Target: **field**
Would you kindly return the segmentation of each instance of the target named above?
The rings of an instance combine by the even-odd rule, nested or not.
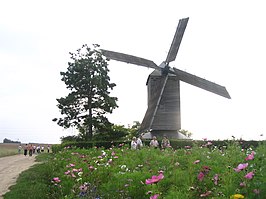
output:
[[[90,198],[105,199],[109,198],[128,199],[143,199],[148,198],[152,199],[215,198],[232,198],[265,199],[266,193],[266,161],[265,157],[266,149],[265,143],[260,145],[256,148],[242,149],[238,143],[234,143],[220,148],[213,146],[211,142],[207,142],[202,146],[187,147],[175,150],[170,148],[165,150],[156,149],[145,147],[140,150],[132,150],[125,146],[115,147],[107,149],[101,148],[81,149],[69,147],[58,153],[54,154],[42,154],[38,157],[45,155],[45,159],[44,163],[35,168],[28,171],[38,173],[38,175],[28,174],[28,179],[24,176],[24,181],[13,187],[10,192],[5,195],[6,199],[19,197],[24,198],[20,195],[16,195],[16,193],[25,193],[25,199],[34,193],[52,198]],[[30,184],[24,185],[21,183],[28,183],[36,180],[32,177],[37,177],[35,187],[29,188]],[[26,190],[19,190],[26,186]],[[27,190],[32,192],[27,194]]]
[[[19,144],[15,143],[0,143],[0,157],[2,157],[12,155],[18,154],[18,148]]]
[[[18,147],[20,144],[16,143],[0,143],[0,157],[11,156],[9,155],[14,155],[18,154]],[[37,144],[35,143],[32,145],[39,146],[37,145],[44,146],[45,150],[46,153],[47,150],[47,146],[50,145],[51,147],[51,144]],[[25,145],[26,144],[21,144],[21,147],[22,145],[21,154],[23,154],[23,148]]]

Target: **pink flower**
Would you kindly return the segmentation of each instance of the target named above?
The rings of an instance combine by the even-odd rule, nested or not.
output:
[[[258,195],[260,192],[260,190],[258,189],[254,189],[253,192]]]
[[[114,150],[111,154],[113,157],[115,154]]]
[[[53,180],[55,183],[58,183],[62,181],[58,178],[60,177],[54,177]]]
[[[245,187],[246,186],[245,182],[241,182],[240,185],[241,187]]]
[[[255,154],[253,150],[251,153],[252,154],[250,154],[245,158],[246,162],[248,160],[253,160],[254,158],[254,154]]]
[[[159,196],[159,194],[156,194],[152,196],[151,195],[150,199],[157,199]]]
[[[248,166],[248,163],[242,163],[244,164],[240,164],[237,166],[238,167],[233,169],[237,172],[239,172],[244,169]]]
[[[66,175],[70,174],[70,171],[69,170],[65,172],[65,176]]]
[[[76,165],[71,163],[65,167],[68,167],[66,168],[70,167],[74,167]]]
[[[89,170],[92,171],[95,169],[93,166],[89,166]]]
[[[218,185],[218,182],[219,178],[218,174],[215,174],[213,178],[215,186],[216,185]]]
[[[213,144],[211,143],[213,142],[208,141],[206,145],[208,146]]]
[[[119,156],[114,156],[115,159],[119,158],[117,157]]]
[[[203,181],[204,177],[204,173],[202,172],[201,171],[198,175],[198,177],[197,177],[199,181]]]
[[[200,197],[204,197],[209,196],[212,192],[211,191],[207,191],[207,192],[200,195]]]
[[[250,172],[248,173],[244,176],[246,179],[252,179],[254,175],[254,172]]]
[[[165,176],[161,173],[157,176],[152,176],[152,178],[150,179],[146,179],[145,183],[147,184],[151,184],[156,183],[163,179],[164,177]]]
[[[193,162],[193,164],[197,164],[201,161],[199,160],[197,160]]]

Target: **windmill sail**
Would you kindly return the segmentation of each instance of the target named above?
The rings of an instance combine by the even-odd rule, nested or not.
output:
[[[180,19],[174,36],[173,40],[171,45],[166,59],[166,63],[168,64],[170,62],[175,60],[181,43],[183,36],[184,33],[188,22],[189,18],[183,18],[185,19]]]
[[[183,71],[176,68],[173,68],[174,72],[180,80],[187,83],[200,88],[216,94],[222,96],[226,98],[231,99],[231,98],[228,92],[224,86],[219,85],[215,83],[199,77]]]
[[[162,69],[156,65],[153,61],[139,57],[122,53],[112,51],[101,49],[103,55],[110,59],[112,59],[118,61],[124,62],[137,65],[143,66],[160,70]]]
[[[159,104],[163,94],[165,87],[166,84],[168,79],[168,75],[164,77],[163,77],[161,81],[160,82],[158,89],[154,90],[156,91],[152,93],[152,96],[150,100],[149,98],[149,104],[146,112],[142,122],[141,124],[140,131],[145,131],[150,130],[153,123],[154,118],[158,109]]]

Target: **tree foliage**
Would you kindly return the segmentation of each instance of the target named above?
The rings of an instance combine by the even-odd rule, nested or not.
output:
[[[91,49],[88,45],[84,45],[74,53],[70,53],[71,62],[68,62],[68,67],[66,72],[59,72],[63,79],[61,79],[65,84],[67,89],[71,91],[67,96],[57,99],[59,109],[62,117],[53,119],[60,126],[65,128],[74,127],[78,129],[82,136],[87,140],[91,139],[93,134],[93,129],[103,129],[111,125],[106,116],[107,113],[112,113],[113,110],[118,107],[116,103],[117,99],[116,97],[110,97],[110,91],[116,86],[114,83],[110,83],[110,78],[108,75],[109,71],[107,61],[102,55],[98,45],[95,43]]]
[[[189,131],[184,129],[180,129],[179,132],[180,133],[184,135],[189,138],[191,138],[192,134],[193,133]]]

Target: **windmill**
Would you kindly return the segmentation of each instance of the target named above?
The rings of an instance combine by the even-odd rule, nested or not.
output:
[[[103,55],[110,59],[155,69],[149,76],[146,83],[148,92],[148,106],[140,128],[140,132],[148,132],[145,137],[158,136],[163,136],[165,135],[171,138],[180,138],[181,136],[178,132],[181,128],[180,99],[180,81],[184,82],[208,91],[226,98],[230,99],[230,96],[225,87],[178,69],[169,66],[169,63],[175,60],[188,22],[189,18],[184,18],[179,20],[179,22],[174,37],[165,61],[164,61],[158,66],[153,61],[139,57],[117,52],[101,49]]]

